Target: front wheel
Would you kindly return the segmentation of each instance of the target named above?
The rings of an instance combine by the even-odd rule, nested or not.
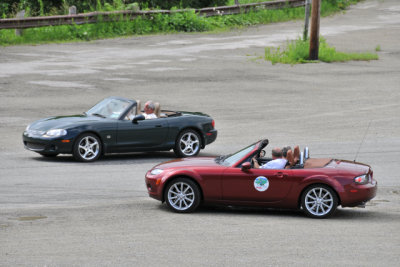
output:
[[[200,192],[199,188],[196,183],[186,178],[179,178],[174,180],[168,185],[166,189],[164,198],[168,207],[174,211],[180,213],[188,213],[193,211],[199,206],[200,202]]]
[[[332,215],[335,211],[337,207],[338,203],[338,199],[335,192],[329,187],[324,185],[312,185],[303,192],[302,197],[302,206],[303,210],[309,217],[318,218],[326,218]]]
[[[73,151],[73,155],[76,160],[84,162],[92,162],[96,160],[100,157],[102,148],[100,140],[96,135],[88,133],[80,135],[75,143]]]
[[[186,157],[195,156],[200,152],[201,142],[199,134],[196,131],[192,130],[186,130],[179,134],[175,146],[174,151],[177,157]]]

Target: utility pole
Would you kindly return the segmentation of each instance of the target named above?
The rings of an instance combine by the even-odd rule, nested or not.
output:
[[[19,19],[23,19],[25,15],[25,10],[23,10],[21,11],[16,14],[16,18]],[[23,30],[21,29],[16,29],[15,32],[16,36],[22,36],[23,32]]]
[[[305,0],[305,23],[303,35],[303,39],[305,42],[308,38],[309,19],[310,15],[310,10],[311,0]]]
[[[311,23],[310,40],[309,59],[312,60],[318,60],[319,44],[319,38],[320,18],[320,0],[312,0],[312,10]]]

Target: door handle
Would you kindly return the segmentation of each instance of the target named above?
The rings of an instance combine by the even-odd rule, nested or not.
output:
[[[161,125],[155,125],[155,127],[159,128],[163,126]]]
[[[282,172],[278,172],[277,174],[276,172],[276,176],[279,178],[282,178],[287,177],[287,174]]]

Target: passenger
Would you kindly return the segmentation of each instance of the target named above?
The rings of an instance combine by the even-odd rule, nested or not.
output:
[[[252,159],[253,164],[254,168],[271,169],[284,169],[287,163],[287,161],[284,157],[283,159],[282,149],[278,148],[274,148],[273,150],[272,148],[272,160],[271,160],[268,162],[261,166],[259,164],[256,158],[254,156]]]
[[[157,117],[155,113],[154,112],[155,108],[155,104],[151,101],[147,101],[145,104],[144,109],[144,113],[145,119],[156,119]]]

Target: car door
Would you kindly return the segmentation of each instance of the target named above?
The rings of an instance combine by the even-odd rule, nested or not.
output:
[[[222,177],[222,196],[224,200],[231,201],[243,201],[266,202],[274,202],[282,200],[288,193],[290,189],[290,185],[289,178],[291,174],[291,170],[287,169],[257,169],[253,168],[248,170],[243,170],[239,167],[235,168],[227,168]]]
[[[168,126],[168,122],[166,118],[158,118],[156,119],[152,119],[137,121],[137,123],[132,123],[132,121],[126,120],[121,120],[118,122],[117,135],[117,144],[120,151],[136,151],[142,148],[147,148],[158,147],[162,145],[165,141],[168,134],[169,127]]]

